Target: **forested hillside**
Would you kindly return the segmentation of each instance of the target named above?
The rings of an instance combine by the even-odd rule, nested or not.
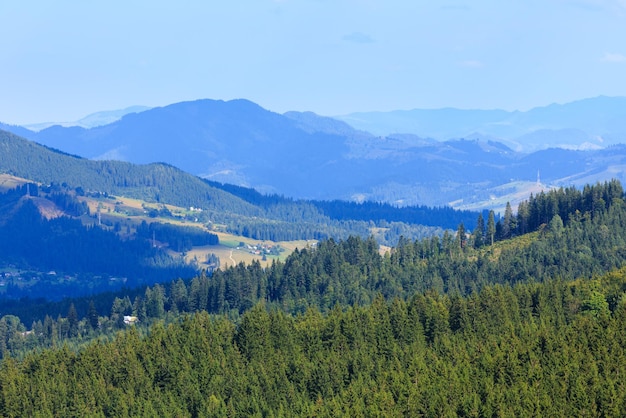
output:
[[[404,240],[390,254],[380,255],[375,240],[354,238],[343,241],[323,241],[315,248],[304,249],[265,270],[257,264],[237,267],[164,286],[156,285],[140,293],[115,295],[110,311],[102,314],[92,298],[87,309],[70,304],[66,316],[36,320],[28,331],[18,316],[6,315],[0,320],[0,346],[5,356],[0,367],[0,413],[4,416],[68,415],[93,416],[235,416],[266,415],[323,416],[493,416],[623,416],[626,412],[626,388],[621,378],[626,372],[626,270],[613,270],[626,262],[626,208],[620,183],[612,182],[579,190],[562,190],[535,197],[526,203],[538,220],[553,216],[548,224],[534,224],[522,213],[515,218],[533,231],[522,235],[507,216],[493,226],[491,215],[484,233],[450,235],[419,241]],[[136,316],[136,324],[107,342],[115,331],[127,327],[124,317]],[[488,231],[498,231],[497,241],[491,245]],[[11,351],[24,359],[5,358]],[[560,211],[567,201],[571,212]],[[50,346],[39,354],[31,350]],[[211,317],[207,312],[226,314]]]
[[[54,183],[68,185],[73,188],[80,187],[86,191],[96,191],[109,194],[136,197],[149,201],[164,202],[185,207],[192,206],[218,210],[229,210],[247,216],[258,216],[262,213],[252,206],[229,194],[210,186],[200,179],[167,164],[159,164],[137,165],[120,161],[97,161],[84,159],[47,148],[4,131],[0,131],[0,171],[48,185]]]
[[[412,416],[598,416],[617,417],[626,415],[626,340],[622,331],[626,325],[626,272],[622,270],[591,281],[555,281],[507,286],[490,286],[467,298],[429,292],[386,302],[379,296],[367,307],[335,308],[323,316],[315,308],[295,317],[258,305],[243,315],[238,326],[228,320],[201,313],[166,327],[157,323],[144,339],[134,327],[109,343],[95,342],[76,354],[66,348],[29,355],[22,361],[5,358],[0,368],[0,413],[7,417],[47,415],[62,416]]]
[[[452,234],[415,241],[404,239],[391,252],[381,255],[376,240],[353,237],[341,241],[329,240],[321,241],[317,246],[296,251],[283,262],[274,262],[269,268],[262,268],[258,262],[200,275],[188,281],[176,280],[167,284],[50,304],[35,301],[31,304],[7,304],[4,313],[16,316],[11,323],[15,329],[41,328],[47,320],[49,332],[42,335],[30,335],[25,338],[17,333],[6,334],[5,343],[14,354],[22,353],[24,347],[42,346],[49,347],[67,338],[66,319],[72,303],[77,314],[75,337],[84,340],[122,328],[117,319],[125,315],[137,316],[142,324],[174,317],[180,313],[206,311],[213,314],[223,314],[235,319],[258,303],[295,315],[312,308],[325,313],[337,306],[368,305],[380,295],[389,300],[395,298],[407,300],[416,294],[432,291],[453,296],[471,296],[486,286],[497,284],[512,286],[518,283],[550,281],[557,278],[562,280],[589,279],[622,266],[626,261],[626,212],[621,185],[616,181],[587,187],[583,191],[559,190],[535,197],[527,202],[539,219],[548,216],[550,210],[558,209],[559,196],[568,196],[573,212],[562,220],[558,214],[553,215],[550,223],[537,225],[529,233],[512,237],[516,232],[502,233],[506,217],[480,235],[478,228],[471,234]],[[88,321],[90,303],[101,319],[100,325],[94,328]],[[542,209],[536,204],[543,201],[557,202],[557,206],[546,206]],[[490,245],[489,229],[493,229],[496,241]],[[519,224],[525,223],[523,214],[518,214]],[[593,206],[593,212],[584,208]]]
[[[234,185],[207,181],[208,184],[226,191],[256,206],[260,206],[270,212],[278,210],[287,205],[294,205],[299,202],[298,210],[305,213],[309,211],[313,212],[317,210],[330,220],[343,221],[364,221],[415,224],[440,227],[446,229],[454,229],[461,223],[474,228],[476,212],[465,210],[455,210],[448,206],[438,207],[416,206],[409,206],[399,207],[386,203],[366,201],[362,202],[357,202],[337,200],[327,201],[298,201],[278,195],[264,195],[252,189]],[[306,207],[303,203],[307,203]]]
[[[84,224],[80,218],[89,215],[87,205],[78,201],[75,197],[60,188],[47,188],[44,196],[44,190],[31,183],[0,194],[0,280],[3,298],[44,297],[49,300],[56,300],[66,297],[104,292],[125,286],[132,287],[170,280],[174,277],[190,278],[197,274],[197,267],[186,264],[180,257],[172,256],[162,249],[154,247],[145,237],[138,235],[136,239],[122,239],[115,229]],[[174,245],[186,245],[185,239],[191,239],[189,233],[184,234],[171,227],[169,234]],[[159,236],[165,238],[165,233],[159,230]],[[209,238],[218,239],[213,235]]]

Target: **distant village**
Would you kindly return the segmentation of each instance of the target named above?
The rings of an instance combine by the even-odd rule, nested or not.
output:
[[[240,242],[236,250],[245,250],[251,254],[258,255],[273,255],[277,256],[281,254],[280,253],[285,251],[280,245],[274,244],[263,243],[254,245],[247,244]]]

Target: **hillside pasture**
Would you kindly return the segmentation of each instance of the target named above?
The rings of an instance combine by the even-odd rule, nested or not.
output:
[[[496,213],[503,214],[508,201],[515,210],[520,202],[526,200],[531,193],[535,195],[542,192],[547,192],[555,187],[536,182],[528,181],[512,181],[509,183],[497,186],[489,189],[489,198],[486,200],[458,199],[447,203],[455,209],[460,210],[483,211],[481,210],[492,209]]]
[[[189,262],[197,261],[201,268],[208,255],[213,254],[220,259],[220,268],[227,268],[242,263],[249,264],[256,260],[264,267],[271,265],[273,260],[279,260],[284,261],[296,248],[301,249],[314,246],[317,242],[304,240],[294,241],[284,241],[278,242],[253,240],[248,238],[221,232],[213,232],[219,236],[220,241],[220,245],[212,246],[195,247],[186,253],[185,259]],[[247,247],[276,246],[277,244],[282,250],[278,256],[270,254],[265,255],[266,260],[263,260],[263,254],[255,254],[253,249]]]
[[[81,197],[80,200],[86,202],[92,215],[85,218],[83,222],[93,224],[96,218],[96,212],[100,211],[101,222],[105,225],[114,225],[118,222],[121,226],[120,234],[124,234],[127,226],[133,235],[135,228],[144,221],[148,223],[157,222],[180,226],[193,226],[217,235],[221,244],[196,247],[184,253],[185,260],[190,263],[196,262],[200,268],[207,268],[206,259],[212,254],[219,258],[221,268],[226,268],[242,263],[249,264],[256,260],[263,266],[270,266],[273,260],[283,260],[297,248],[301,249],[314,246],[317,242],[304,240],[275,242],[256,240],[223,232],[209,228],[203,223],[184,220],[184,216],[191,212],[188,209],[176,206],[145,202],[137,199],[115,196],[110,196],[106,198]],[[150,217],[147,212],[152,209],[160,210],[165,207],[173,216],[164,216]],[[265,254],[265,261],[262,248],[269,248],[278,246],[282,249],[279,255],[271,254]],[[215,229],[219,229],[219,225],[214,225]],[[172,255],[179,254],[171,251]]]
[[[0,174],[0,193],[4,193],[10,190],[23,185],[29,182],[28,180],[11,175],[6,173],[4,174]]]

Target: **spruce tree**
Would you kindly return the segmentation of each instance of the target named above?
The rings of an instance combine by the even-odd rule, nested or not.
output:
[[[490,210],[489,212],[487,226],[487,236],[490,240],[491,245],[493,245],[494,241],[494,237],[496,232],[495,219],[495,215],[493,210]]]
[[[94,330],[98,328],[99,324],[99,320],[98,313],[95,307],[93,300],[91,300],[89,304],[88,315],[88,320],[90,325]]]
[[[472,234],[473,238],[474,247],[479,248],[484,245],[484,240],[485,228],[484,219],[482,213],[480,213],[477,219],[476,226]]]

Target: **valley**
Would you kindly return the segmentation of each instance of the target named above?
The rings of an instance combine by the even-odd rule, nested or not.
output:
[[[0,2],[0,417],[352,418],[626,417],[626,43],[626,0],[575,0],[539,2],[299,1],[269,0],[240,2]]]
[[[123,240],[137,240],[140,226],[154,223],[183,228],[189,227],[208,233],[213,233],[219,243],[214,245],[187,245],[183,248],[173,248],[167,240],[154,232],[152,236],[144,237],[153,247],[166,251],[172,258],[181,257],[190,265],[211,271],[221,267],[234,266],[240,262],[248,264],[255,260],[266,266],[274,260],[283,259],[297,248],[314,245],[315,241],[293,241],[277,243],[270,241],[261,241],[227,233],[225,225],[215,224],[204,215],[201,208],[184,208],[167,204],[149,203],[138,199],[98,193],[70,192],[66,190],[68,198],[75,198],[77,205],[83,205],[87,209],[78,218],[85,227],[95,227],[114,232]],[[55,285],[77,286],[86,281],[91,283],[108,281],[111,289],[127,284],[128,278],[122,277],[94,275],[90,277],[81,277],[70,271],[63,272],[16,269],[9,264],[0,268],[0,272],[4,280],[0,281],[0,296],[7,292],[7,288],[14,288],[23,293],[36,286],[48,288]],[[26,198],[34,204],[42,217],[49,220],[56,218],[79,215],[69,213],[54,203],[41,187],[28,180],[0,173],[0,182],[5,192],[17,187],[28,188]],[[36,192],[36,196],[30,196],[30,186]]]
[[[0,371],[0,404],[6,416],[25,411],[109,410],[113,404],[135,415],[152,406],[166,414],[198,409],[217,415],[289,408],[301,415],[365,409],[386,415],[455,413],[461,411],[479,415],[507,408],[522,416],[534,411],[552,415],[560,411],[574,414],[582,408],[617,417],[626,405],[621,379],[626,351],[621,331],[625,317],[626,208],[622,185],[615,181],[583,188],[552,190],[520,204],[521,215],[497,222],[499,232],[493,245],[489,224],[470,233],[414,240],[403,239],[389,252],[381,254],[374,239],[325,240],[299,250],[263,269],[258,261],[230,266],[191,278],[53,302],[37,301],[3,302],[6,314],[0,320],[0,348],[13,357],[4,359]],[[89,376],[95,379],[80,385],[94,403],[89,407],[65,398],[75,383]],[[390,401],[362,403],[364,392]],[[221,235],[224,245],[242,247],[238,240]],[[30,397],[26,388],[47,393],[45,398]],[[523,401],[541,398],[548,391],[550,395],[543,404]],[[198,399],[185,396],[200,387]],[[12,392],[5,382],[11,382],[20,390]],[[540,384],[528,386],[529,377]],[[613,396],[605,399],[607,385]]]
[[[377,138],[312,114],[270,115],[250,102],[181,104],[200,112],[207,106],[220,113],[220,124],[228,120],[228,112],[244,109],[272,120],[278,131],[246,130],[243,143],[213,144],[228,150],[229,158],[247,152],[267,159],[250,178],[230,161],[215,163],[222,173],[237,173],[239,184],[209,180],[164,163],[88,159],[50,148],[0,130],[0,415],[7,416],[50,414],[143,415],[217,416],[278,415],[288,407],[299,415],[336,415],[346,411],[385,416],[497,415],[502,410],[516,416],[574,414],[583,409],[598,415],[619,416],[626,408],[622,382],[626,346],[620,336],[626,304],[626,196],[620,180],[626,154],[622,145],[589,151],[545,148],[525,155],[495,141],[471,140],[428,141],[406,135]],[[302,196],[263,192],[243,185],[251,179],[264,183],[260,190],[278,191],[280,182],[299,188]],[[269,166],[285,150],[296,160],[311,156],[306,166]],[[89,376],[95,379],[80,385],[90,404],[65,396]],[[325,191],[331,199],[304,199],[307,187]],[[140,117],[131,113],[106,128],[124,130],[125,119]],[[431,207],[413,202],[434,202],[432,195],[447,205]],[[46,398],[28,397],[29,390],[46,392]],[[290,142],[303,132],[303,149]],[[338,200],[348,189],[354,200]],[[566,376],[566,391],[556,383]],[[272,141],[285,128],[287,137]],[[370,403],[364,393],[382,400]]]
[[[136,199],[110,195],[106,198],[80,197],[78,200],[86,203],[92,215],[87,218],[83,219],[83,223],[91,225],[96,223],[99,215],[100,223],[112,228],[125,238],[132,238],[136,233],[137,226],[145,222],[149,224],[153,222],[173,225],[181,227],[190,226],[216,235],[219,239],[219,245],[193,246],[181,253],[169,248],[168,244],[160,241],[156,233],[153,237],[152,245],[165,249],[173,255],[182,255],[187,263],[197,264],[201,268],[209,269],[233,267],[240,263],[249,264],[253,261],[258,261],[265,267],[271,264],[272,260],[283,260],[295,249],[315,245],[316,241],[301,240],[276,242],[252,239],[244,236],[226,233],[226,225],[214,223],[203,214],[203,210],[199,208],[184,208],[172,205],[150,203]],[[212,256],[217,257],[217,261],[211,260]]]

